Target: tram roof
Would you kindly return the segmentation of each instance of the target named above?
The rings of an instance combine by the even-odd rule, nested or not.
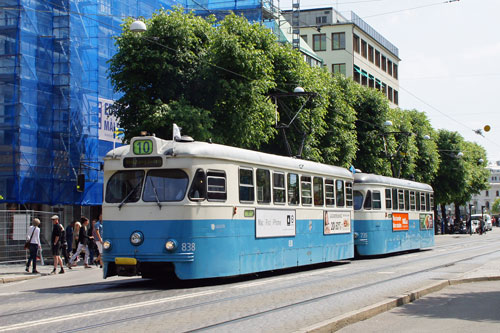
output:
[[[142,139],[151,139],[155,141],[160,155],[170,155],[178,157],[186,156],[216,159],[263,166],[274,167],[282,169],[290,169],[306,171],[321,174],[331,174],[338,177],[349,178],[353,178],[352,173],[348,170],[341,167],[325,164],[289,157],[271,154],[224,145],[204,142],[178,142],[170,140],[165,140],[155,137],[139,137]],[[106,157],[126,157],[130,156],[130,145],[126,145],[115,149],[107,153]]]
[[[414,189],[418,190],[429,191],[434,191],[430,185],[404,179],[400,179],[396,178],[373,174],[365,173],[356,173],[354,176],[354,182],[358,184],[375,184],[382,185],[395,186]]]

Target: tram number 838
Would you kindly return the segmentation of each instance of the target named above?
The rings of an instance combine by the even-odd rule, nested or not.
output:
[[[195,252],[196,246],[196,244],[194,243],[181,243],[181,251],[184,252]]]

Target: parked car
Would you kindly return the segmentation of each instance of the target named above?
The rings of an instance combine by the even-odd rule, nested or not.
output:
[[[481,216],[484,220],[484,229],[485,231],[492,230],[492,220],[490,215],[488,214],[475,214],[471,215],[472,224],[473,226],[475,221],[477,222],[476,227],[479,225],[479,221],[481,220]],[[472,227],[472,231],[475,232],[475,227]]]

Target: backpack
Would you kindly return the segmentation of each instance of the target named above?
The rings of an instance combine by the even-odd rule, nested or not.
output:
[[[67,245],[66,234],[64,226],[61,224],[59,224],[61,229],[60,242],[63,245]]]

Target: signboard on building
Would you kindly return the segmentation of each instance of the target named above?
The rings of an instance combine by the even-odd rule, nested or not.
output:
[[[295,236],[296,230],[296,214],[295,210],[284,210],[262,209],[257,209],[255,221],[256,225],[256,238],[275,237]]]
[[[326,235],[330,234],[334,234],[351,233],[351,212],[325,211],[324,214],[324,234]]]
[[[99,128],[98,132],[99,140],[109,141],[111,142],[115,141],[121,143],[121,139],[115,139],[114,132],[118,125],[119,119],[110,113],[109,107],[113,105],[114,101],[102,98],[98,98],[99,118]]]
[[[409,230],[409,214],[407,213],[393,213],[392,215],[393,227],[393,231],[405,231]]]

